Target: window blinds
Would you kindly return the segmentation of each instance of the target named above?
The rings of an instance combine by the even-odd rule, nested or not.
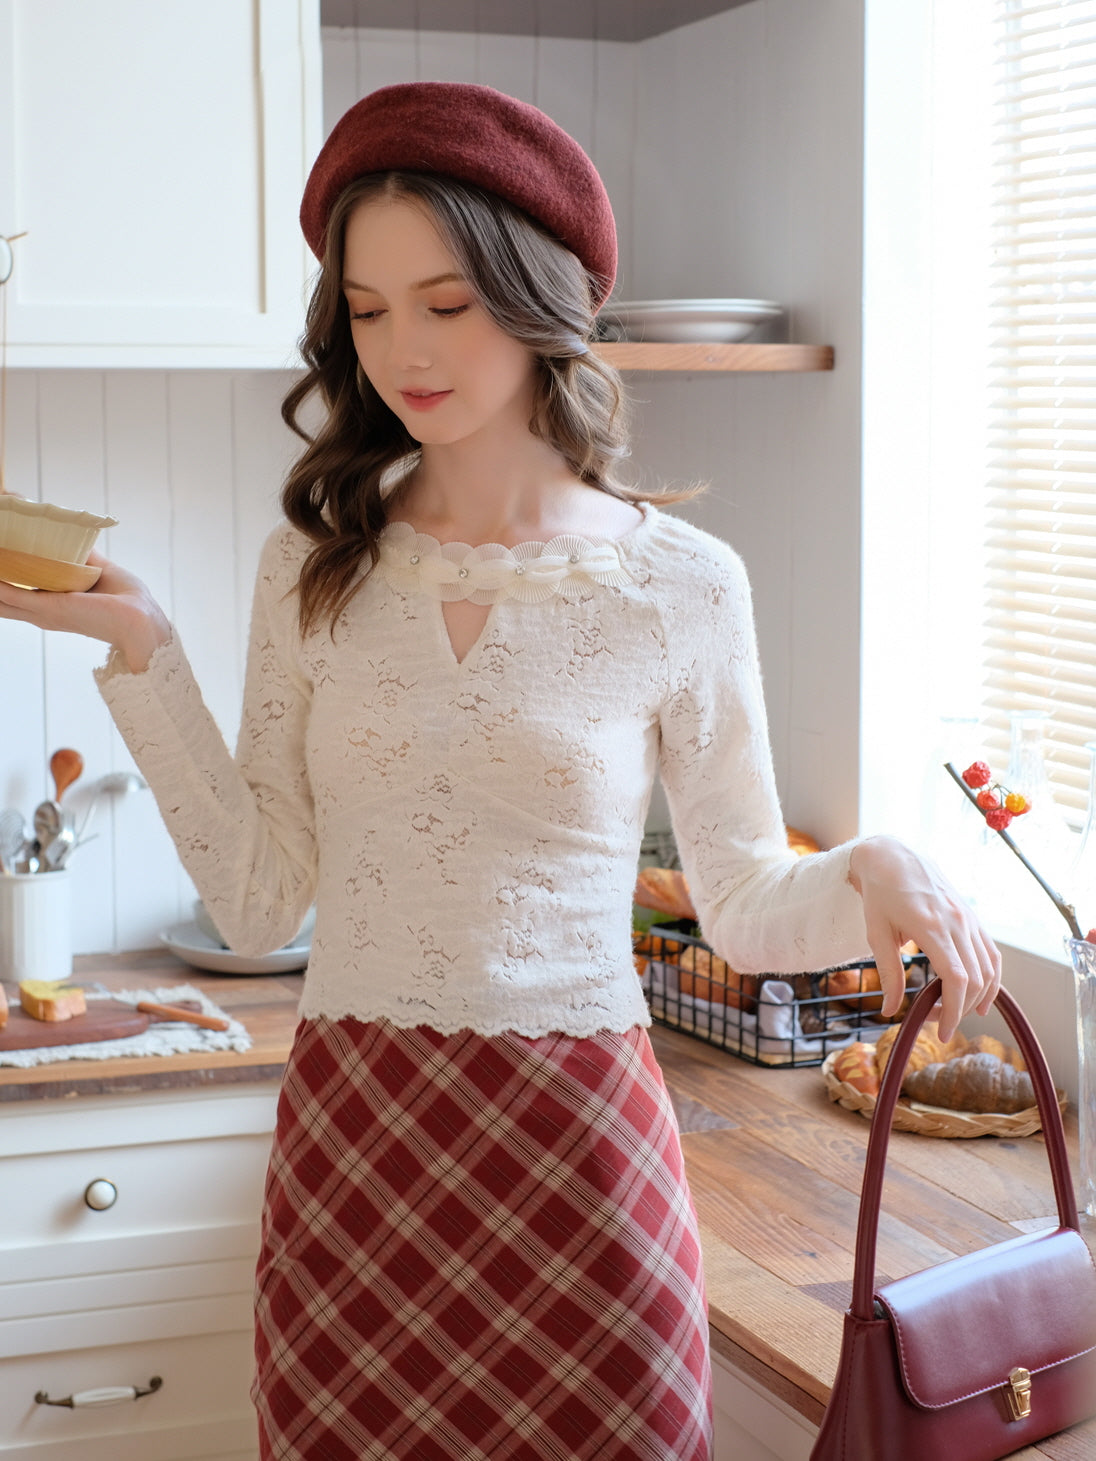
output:
[[[1048,714],[1047,761],[1059,800],[1078,815],[1087,803],[1087,743],[1096,740],[1096,0],[997,0],[996,46],[997,96],[994,122],[990,374],[990,418],[984,706],[988,744],[1002,765],[1007,755],[1009,710],[1039,708]]]

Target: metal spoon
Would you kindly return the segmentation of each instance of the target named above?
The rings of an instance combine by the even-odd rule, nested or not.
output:
[[[79,830],[78,845],[86,839],[85,834],[103,796],[126,795],[134,791],[147,789],[147,784],[142,777],[132,772],[114,772],[103,776],[84,789],[84,796],[91,790],[91,799],[84,813]]]
[[[7,808],[0,812],[0,873],[12,873],[26,838],[25,826],[22,814],[14,808]]]
[[[41,847],[39,856],[42,866],[39,870],[58,871],[62,869],[77,840],[75,818],[66,810],[59,808],[60,816],[52,836],[42,835],[49,830],[47,824],[50,818],[44,817],[40,826],[37,814],[35,825]],[[42,806],[56,806],[56,803],[47,803]]]
[[[60,832],[64,815],[60,804],[54,800],[45,800],[39,804],[34,813],[33,824],[35,835],[42,847],[48,845]]]

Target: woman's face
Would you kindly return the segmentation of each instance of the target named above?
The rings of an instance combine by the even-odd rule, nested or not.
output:
[[[345,235],[343,291],[350,310],[352,336],[362,369],[382,400],[399,417],[412,437],[424,445],[448,445],[506,427],[528,429],[533,400],[534,360],[529,350],[500,329],[476,299],[424,208],[406,200],[364,200],[349,216]]]

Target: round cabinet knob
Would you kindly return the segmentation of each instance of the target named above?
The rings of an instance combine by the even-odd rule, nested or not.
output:
[[[93,1210],[102,1211],[111,1208],[117,1200],[118,1192],[116,1186],[108,1180],[100,1178],[92,1181],[85,1190],[84,1199],[87,1206]]]

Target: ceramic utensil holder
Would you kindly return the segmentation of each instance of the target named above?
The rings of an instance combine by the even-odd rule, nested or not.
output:
[[[1079,1066],[1078,1083],[1079,1162],[1078,1179],[1078,1204],[1082,1211],[1096,1218],[1096,945],[1085,940],[1067,940],[1075,980]]]
[[[69,870],[43,873],[0,875],[0,979],[11,982],[32,979],[62,981],[71,977],[73,964]]]

